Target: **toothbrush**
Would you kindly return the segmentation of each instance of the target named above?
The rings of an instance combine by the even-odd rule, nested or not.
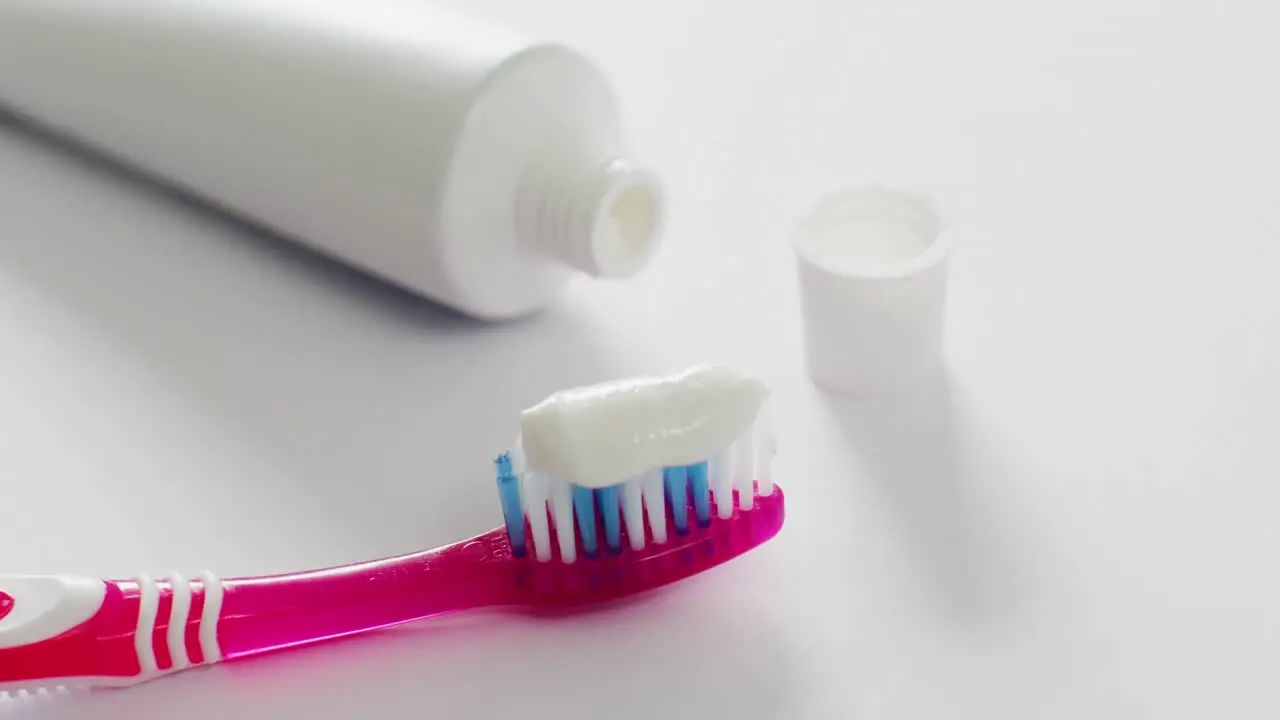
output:
[[[524,414],[521,439],[494,462],[504,525],[491,531],[438,549],[345,566],[285,575],[223,579],[212,573],[112,580],[59,576],[0,576],[0,693],[129,686],[184,670],[360,633],[442,614],[488,607],[521,608],[535,612],[559,612],[636,595],[693,576],[749,551],[777,535],[785,519],[783,494],[771,479],[772,436],[756,421],[758,388],[719,368],[699,368],[645,385],[618,383],[556,397]],[[617,457],[627,474],[617,482],[587,482],[576,473],[603,469],[591,453],[612,439],[627,439]],[[698,445],[731,435],[734,440],[696,461],[688,456]],[[664,454],[669,460],[635,470]]]

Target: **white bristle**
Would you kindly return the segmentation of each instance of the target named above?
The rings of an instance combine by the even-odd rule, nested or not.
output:
[[[552,550],[550,538],[548,510],[548,484],[546,478],[535,472],[527,472],[523,475],[521,483],[526,515],[530,524],[534,553],[538,561],[546,562],[552,559]]]
[[[523,447],[523,442],[522,437],[517,436],[508,454],[512,468],[512,473],[517,476],[523,476],[527,468],[527,462]]]
[[[765,497],[772,495],[774,490],[774,484],[772,478],[772,456],[758,457],[757,466],[757,485],[760,496]]]
[[[722,519],[730,518],[733,514],[732,475],[731,451],[726,451],[718,454],[708,461],[709,483],[711,487],[718,517]]]
[[[622,485],[621,500],[625,526],[629,539],[630,547],[634,550],[642,550],[645,545],[645,538],[643,506],[643,483],[642,478],[638,477],[627,481]]]
[[[749,432],[734,445],[734,457],[733,466],[734,482],[739,492],[738,509],[747,510],[752,509],[754,502],[754,483],[755,469],[754,465],[755,453],[752,432]]]
[[[576,561],[576,532],[572,502],[572,493],[570,484],[560,479],[548,479],[553,515],[563,562],[570,563]]]
[[[760,495],[764,497],[772,495],[774,488],[772,476],[772,465],[773,459],[777,452],[777,442],[766,414],[762,415],[756,426],[755,461],[757,483]]]
[[[546,488],[547,498],[547,513],[552,527],[558,527],[560,522],[557,514],[558,510],[555,493],[555,486],[557,481],[547,475],[542,477],[547,484]]]
[[[652,470],[645,473],[642,477],[642,485],[644,504],[647,510],[648,521],[656,544],[662,544],[666,542],[667,538],[665,489],[661,470]]]

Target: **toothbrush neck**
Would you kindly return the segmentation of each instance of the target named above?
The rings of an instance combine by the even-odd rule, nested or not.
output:
[[[297,574],[228,580],[217,634],[226,660],[316,642],[462,610],[506,604],[515,597],[505,532],[496,530],[466,541],[434,550],[369,562]]]

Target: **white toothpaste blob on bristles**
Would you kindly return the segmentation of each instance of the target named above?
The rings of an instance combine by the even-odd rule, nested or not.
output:
[[[703,365],[667,377],[638,377],[561,391],[521,414],[521,444],[529,470],[556,477],[584,487],[599,488],[616,484],[655,468],[704,462],[731,446],[751,428],[770,392],[763,382],[727,367]]]

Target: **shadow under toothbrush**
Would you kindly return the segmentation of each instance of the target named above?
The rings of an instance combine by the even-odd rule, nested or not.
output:
[[[559,720],[598,720],[601,716],[625,720],[733,718],[744,720],[783,720],[794,716],[797,659],[782,629],[759,620],[754,612],[726,612],[726,602],[707,602],[713,593],[656,593],[646,606],[620,606],[550,623],[492,612],[441,618],[285,654],[271,655],[179,675],[122,692],[108,691],[49,699],[47,716],[99,720],[170,716],[193,720],[296,717],[329,718],[439,717],[454,720],[489,720],[506,717],[553,717]]]
[[[15,117],[0,115],[0,150],[25,171],[0,181],[9,208],[0,247],[0,272],[28,282],[105,349],[99,370],[112,382],[111,367],[144,368],[150,394],[173,397],[263,472],[254,478],[193,466],[189,477],[168,468],[133,476],[117,490],[124,525],[146,523],[153,538],[176,533],[191,539],[178,555],[139,536],[127,556],[141,567],[215,565],[225,574],[262,574],[354,561],[453,542],[494,526],[500,518],[487,472],[492,455],[516,436],[519,411],[557,389],[604,380],[630,370],[603,351],[590,318],[563,305],[526,320],[499,325],[481,324],[349,269]],[[167,496],[182,499],[169,513],[151,498]],[[231,549],[221,540],[229,530],[241,538]],[[177,512],[193,505],[205,507],[203,514]],[[146,509],[128,518],[129,507]],[[250,557],[243,548],[261,545]]]
[[[962,622],[983,622],[1003,616],[1019,603],[1020,584],[1010,549],[999,535],[1001,526],[1006,524],[991,516],[991,504],[983,501],[980,474],[1002,472],[999,460],[976,432],[972,418],[958,401],[950,377],[940,376],[915,388],[859,398],[824,395],[824,399],[851,447],[864,461],[870,483],[900,519],[927,576],[937,591],[934,599],[946,615]]]

